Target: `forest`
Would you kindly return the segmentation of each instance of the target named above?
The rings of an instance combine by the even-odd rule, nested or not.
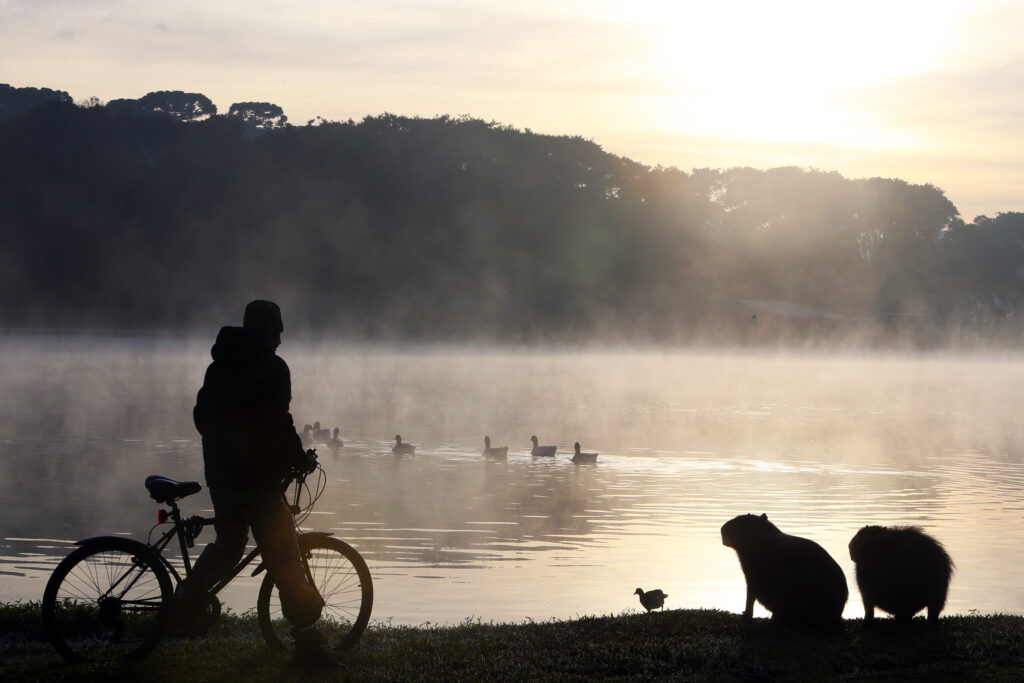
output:
[[[1016,344],[1022,328],[1016,312],[1024,300],[1024,213],[1005,213],[966,221],[940,188],[884,178],[848,179],[834,172],[797,168],[682,169],[650,166],[608,153],[582,137],[545,135],[471,117],[410,118],[387,113],[341,122],[319,119],[293,126],[277,104],[238,102],[225,115],[199,93],[155,92],[135,100],[72,102],[65,92],[0,85],[0,328],[7,330],[108,330],[161,333],[205,332],[236,320],[247,299],[274,298],[284,309],[286,329],[317,339],[522,343],[651,343],[731,345],[827,344],[929,347]]]

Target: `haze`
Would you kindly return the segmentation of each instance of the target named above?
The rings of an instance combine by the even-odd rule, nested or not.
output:
[[[343,449],[319,448],[329,480],[308,527],[335,533],[353,543],[370,563],[376,588],[373,620],[393,624],[458,623],[475,616],[488,620],[542,620],[640,609],[632,592],[636,585],[659,586],[671,595],[671,608],[710,607],[739,612],[745,585],[734,553],[721,544],[719,526],[738,513],[765,512],[785,530],[816,539],[840,562],[852,587],[846,617],[861,616],[846,544],[861,524],[918,523],[943,541],[958,564],[947,613],[1024,613],[1024,533],[1021,418],[1013,398],[1024,377],[1020,356],[785,354],[781,353],[480,351],[464,347],[400,350],[375,346],[309,346],[287,338],[280,351],[292,367],[295,418],[342,429]],[[7,511],[0,521],[0,600],[37,600],[50,570],[77,539],[109,532],[146,537],[156,508],[141,484],[150,473],[202,481],[202,454],[190,412],[209,357],[206,346],[160,341],[71,338],[22,341],[0,337],[0,407],[7,419],[0,431],[0,499]],[[252,608],[259,580],[242,577],[225,600],[238,613]],[[596,464],[578,466],[568,461],[573,441],[600,454]],[[532,458],[529,434],[560,447],[554,458]],[[510,449],[506,459],[481,458],[484,434]],[[394,456],[390,450],[396,431],[418,447],[415,456]],[[183,503],[190,514],[210,510],[206,490]]]
[[[467,114],[545,133],[583,135],[610,151],[646,164],[698,168],[801,166],[837,171],[848,177],[892,177],[941,187],[966,218],[1024,209],[1022,155],[1024,144],[1018,106],[1024,69],[1024,46],[1018,38],[1024,19],[1021,5],[1000,0],[931,2],[875,1],[841,5],[793,0],[773,3],[581,2],[315,2],[276,4],[179,2],[170,5],[109,0],[88,3],[0,0],[0,71],[11,86],[55,87],[81,100],[94,96],[104,101],[165,89],[206,93],[223,111],[233,102],[258,100],[279,103],[295,124],[320,116],[335,121],[388,112],[416,116]]]

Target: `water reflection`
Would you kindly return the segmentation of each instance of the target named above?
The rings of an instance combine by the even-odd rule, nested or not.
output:
[[[296,420],[341,427],[344,448],[320,450],[330,481],[307,527],[334,532],[352,542],[369,561],[377,585],[374,617],[399,623],[456,622],[471,616],[498,620],[559,617],[636,610],[635,586],[659,586],[672,596],[667,607],[743,608],[743,579],[733,552],[720,544],[719,526],[737,514],[765,511],[783,530],[815,539],[841,563],[852,589],[846,616],[862,614],[846,544],[862,524],[919,524],[944,542],[957,564],[946,612],[1024,612],[1024,473],[1020,469],[1022,419],[1010,400],[1024,373],[1014,358],[1007,361],[899,358],[846,358],[646,353],[537,354],[457,351],[318,350],[282,348],[293,369]],[[44,348],[7,341],[0,365],[6,423],[0,436],[0,503],[0,599],[38,599],[50,568],[75,539],[108,532],[146,537],[157,510],[141,484],[148,473],[202,480],[201,454],[189,412],[206,363],[207,347],[109,342],[99,350],[82,343]],[[256,581],[242,580],[225,598],[239,612],[254,606]],[[602,452],[596,465],[575,465],[568,461],[577,439]],[[479,454],[483,434],[510,448],[507,460],[484,459]],[[555,459],[530,457],[531,433],[560,446]],[[395,432],[418,446],[412,457],[391,454]],[[185,501],[187,512],[210,511],[205,491]]]

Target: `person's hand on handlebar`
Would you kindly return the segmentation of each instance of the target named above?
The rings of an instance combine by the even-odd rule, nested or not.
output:
[[[318,464],[318,458],[315,449],[309,449],[298,455],[293,465],[297,472],[304,475],[314,471]]]

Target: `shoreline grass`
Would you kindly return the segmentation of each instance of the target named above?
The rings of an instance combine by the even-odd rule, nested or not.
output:
[[[139,662],[68,665],[53,650],[42,634],[37,603],[0,603],[0,681],[81,681],[134,680],[157,681],[274,681],[343,680],[370,681],[653,680],[724,681],[1018,681],[1024,676],[1024,617],[1007,615],[945,617],[933,628],[920,618],[905,626],[884,618],[869,626],[858,620],[847,620],[839,633],[826,634],[786,631],[761,618],[745,625],[738,614],[712,610],[671,610],[660,613],[583,617],[574,620],[511,624],[468,622],[455,626],[421,627],[371,625],[358,645],[346,655],[346,670],[328,677],[290,672],[287,654],[273,654],[260,638],[254,615],[226,614],[204,639],[164,640],[153,654]]]

